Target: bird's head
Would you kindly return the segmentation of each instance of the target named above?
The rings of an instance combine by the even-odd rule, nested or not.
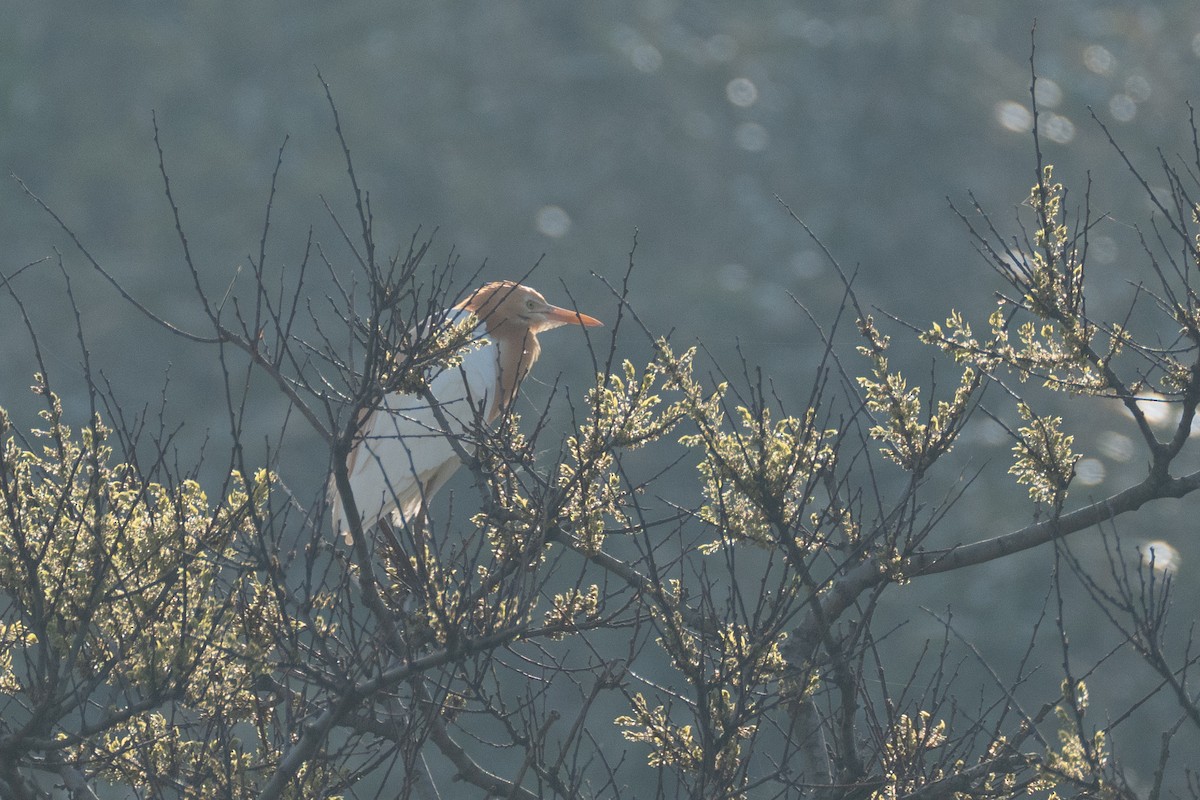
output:
[[[538,291],[512,281],[488,282],[455,307],[472,312],[483,321],[490,334],[503,330],[528,331],[537,334],[564,325],[577,325],[585,327],[603,326],[599,320],[573,310],[552,305]]]

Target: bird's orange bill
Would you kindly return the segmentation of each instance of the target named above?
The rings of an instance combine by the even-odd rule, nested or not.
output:
[[[577,311],[551,305],[546,313],[547,319],[557,324],[568,324],[579,325],[585,327],[590,327],[603,326],[602,322],[595,318]]]

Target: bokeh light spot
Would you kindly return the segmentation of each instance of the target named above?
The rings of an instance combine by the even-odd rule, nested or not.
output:
[[[1058,83],[1052,80],[1044,78],[1039,78],[1035,86],[1035,95],[1037,102],[1040,107],[1055,107],[1061,103],[1063,96],[1062,90]]]
[[[661,67],[663,59],[661,54],[657,48],[650,44],[645,43],[635,46],[630,55],[631,60],[635,68],[644,73],[652,73],[657,71]]]
[[[790,260],[790,264],[794,275],[803,280],[810,280],[821,276],[826,268],[825,257],[818,251],[811,249],[806,249],[793,254]]]
[[[768,326],[778,329],[786,329],[795,322],[800,312],[792,299],[784,288],[774,283],[768,283],[756,288],[754,295],[754,302],[763,323]]]
[[[544,235],[553,238],[559,238],[563,236],[569,231],[571,224],[571,219],[564,209],[556,205],[548,205],[540,208],[537,212],[535,218],[535,224],[538,231]]]
[[[1144,75],[1138,74],[1133,74],[1125,80],[1125,91],[1135,102],[1139,103],[1144,102],[1149,99],[1153,92],[1153,88],[1150,82]]]
[[[1059,144],[1066,144],[1073,140],[1076,130],[1074,124],[1064,116],[1056,114],[1047,114],[1041,124],[1041,131],[1049,140]]]
[[[987,445],[994,447],[1008,444],[1011,436],[1004,426],[990,418],[982,418],[973,425],[972,432],[977,439]]]
[[[1177,406],[1166,396],[1151,392],[1142,394],[1136,401],[1137,406],[1149,424],[1154,427],[1159,428],[1171,427],[1175,424],[1179,414]],[[1126,415],[1132,416],[1123,404],[1122,409]]]
[[[1107,431],[1100,437],[1099,448],[1101,453],[1111,460],[1118,462],[1127,462],[1134,456],[1134,444],[1131,438],[1123,434],[1113,431]]]
[[[1014,278],[1024,280],[1024,276],[1029,272],[1032,257],[1025,253],[1007,248],[1004,253],[1000,254],[996,266],[1001,270]]]
[[[1161,540],[1152,540],[1138,547],[1138,551],[1143,565],[1150,567],[1157,571],[1170,574],[1174,573],[1178,570],[1181,560],[1179,551],[1169,543]]]
[[[1121,122],[1129,122],[1133,120],[1137,113],[1137,107],[1135,101],[1128,94],[1120,93],[1111,97],[1108,104],[1109,110],[1114,119]]]
[[[1004,101],[997,104],[995,108],[995,117],[1000,126],[1007,130],[1017,132],[1028,132],[1032,126],[1032,113],[1023,105],[1015,101]]]
[[[1099,459],[1091,458],[1084,458],[1079,460],[1075,467],[1076,479],[1080,484],[1087,486],[1094,486],[1102,483],[1106,475],[1106,470],[1104,464]]]
[[[747,78],[739,77],[729,81],[726,87],[726,96],[731,103],[740,107],[748,107],[754,104],[758,98],[758,90],[754,83]]]
[[[1100,45],[1091,45],[1084,49],[1083,59],[1085,67],[1094,74],[1105,75],[1111,74],[1116,65],[1116,60],[1110,51]]]
[[[1101,235],[1095,235],[1088,240],[1087,257],[1091,262],[1099,264],[1110,264],[1116,261],[1119,251],[1116,241],[1111,236]]]

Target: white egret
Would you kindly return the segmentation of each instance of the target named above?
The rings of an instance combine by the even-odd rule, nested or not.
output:
[[[538,334],[563,325],[601,326],[599,319],[548,303],[540,292],[509,280],[484,284],[446,315],[451,324],[469,313],[479,318],[481,345],[467,351],[458,365],[445,368],[432,377],[429,387],[434,406],[425,395],[390,393],[364,418],[358,438],[347,459],[349,483],[365,532],[390,515],[404,525],[418,520],[430,498],[446,483],[461,463],[451,439],[464,437],[479,421],[489,425],[514,401],[520,386],[541,353]],[[343,516],[339,494],[331,484],[330,491],[334,529],[352,544],[351,531]]]

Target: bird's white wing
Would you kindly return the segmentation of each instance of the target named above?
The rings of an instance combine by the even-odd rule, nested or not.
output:
[[[348,463],[350,485],[365,530],[390,513],[397,510],[403,523],[415,519],[421,507],[449,478],[460,464],[452,439],[469,448],[466,437],[478,424],[486,424],[495,398],[499,370],[495,343],[484,336],[480,343],[464,355],[460,364],[442,370],[430,381],[430,393],[436,402],[437,412],[425,396],[395,393],[387,395],[365,425],[362,437]],[[349,540],[349,532],[341,517],[341,503],[334,502],[334,527]]]

